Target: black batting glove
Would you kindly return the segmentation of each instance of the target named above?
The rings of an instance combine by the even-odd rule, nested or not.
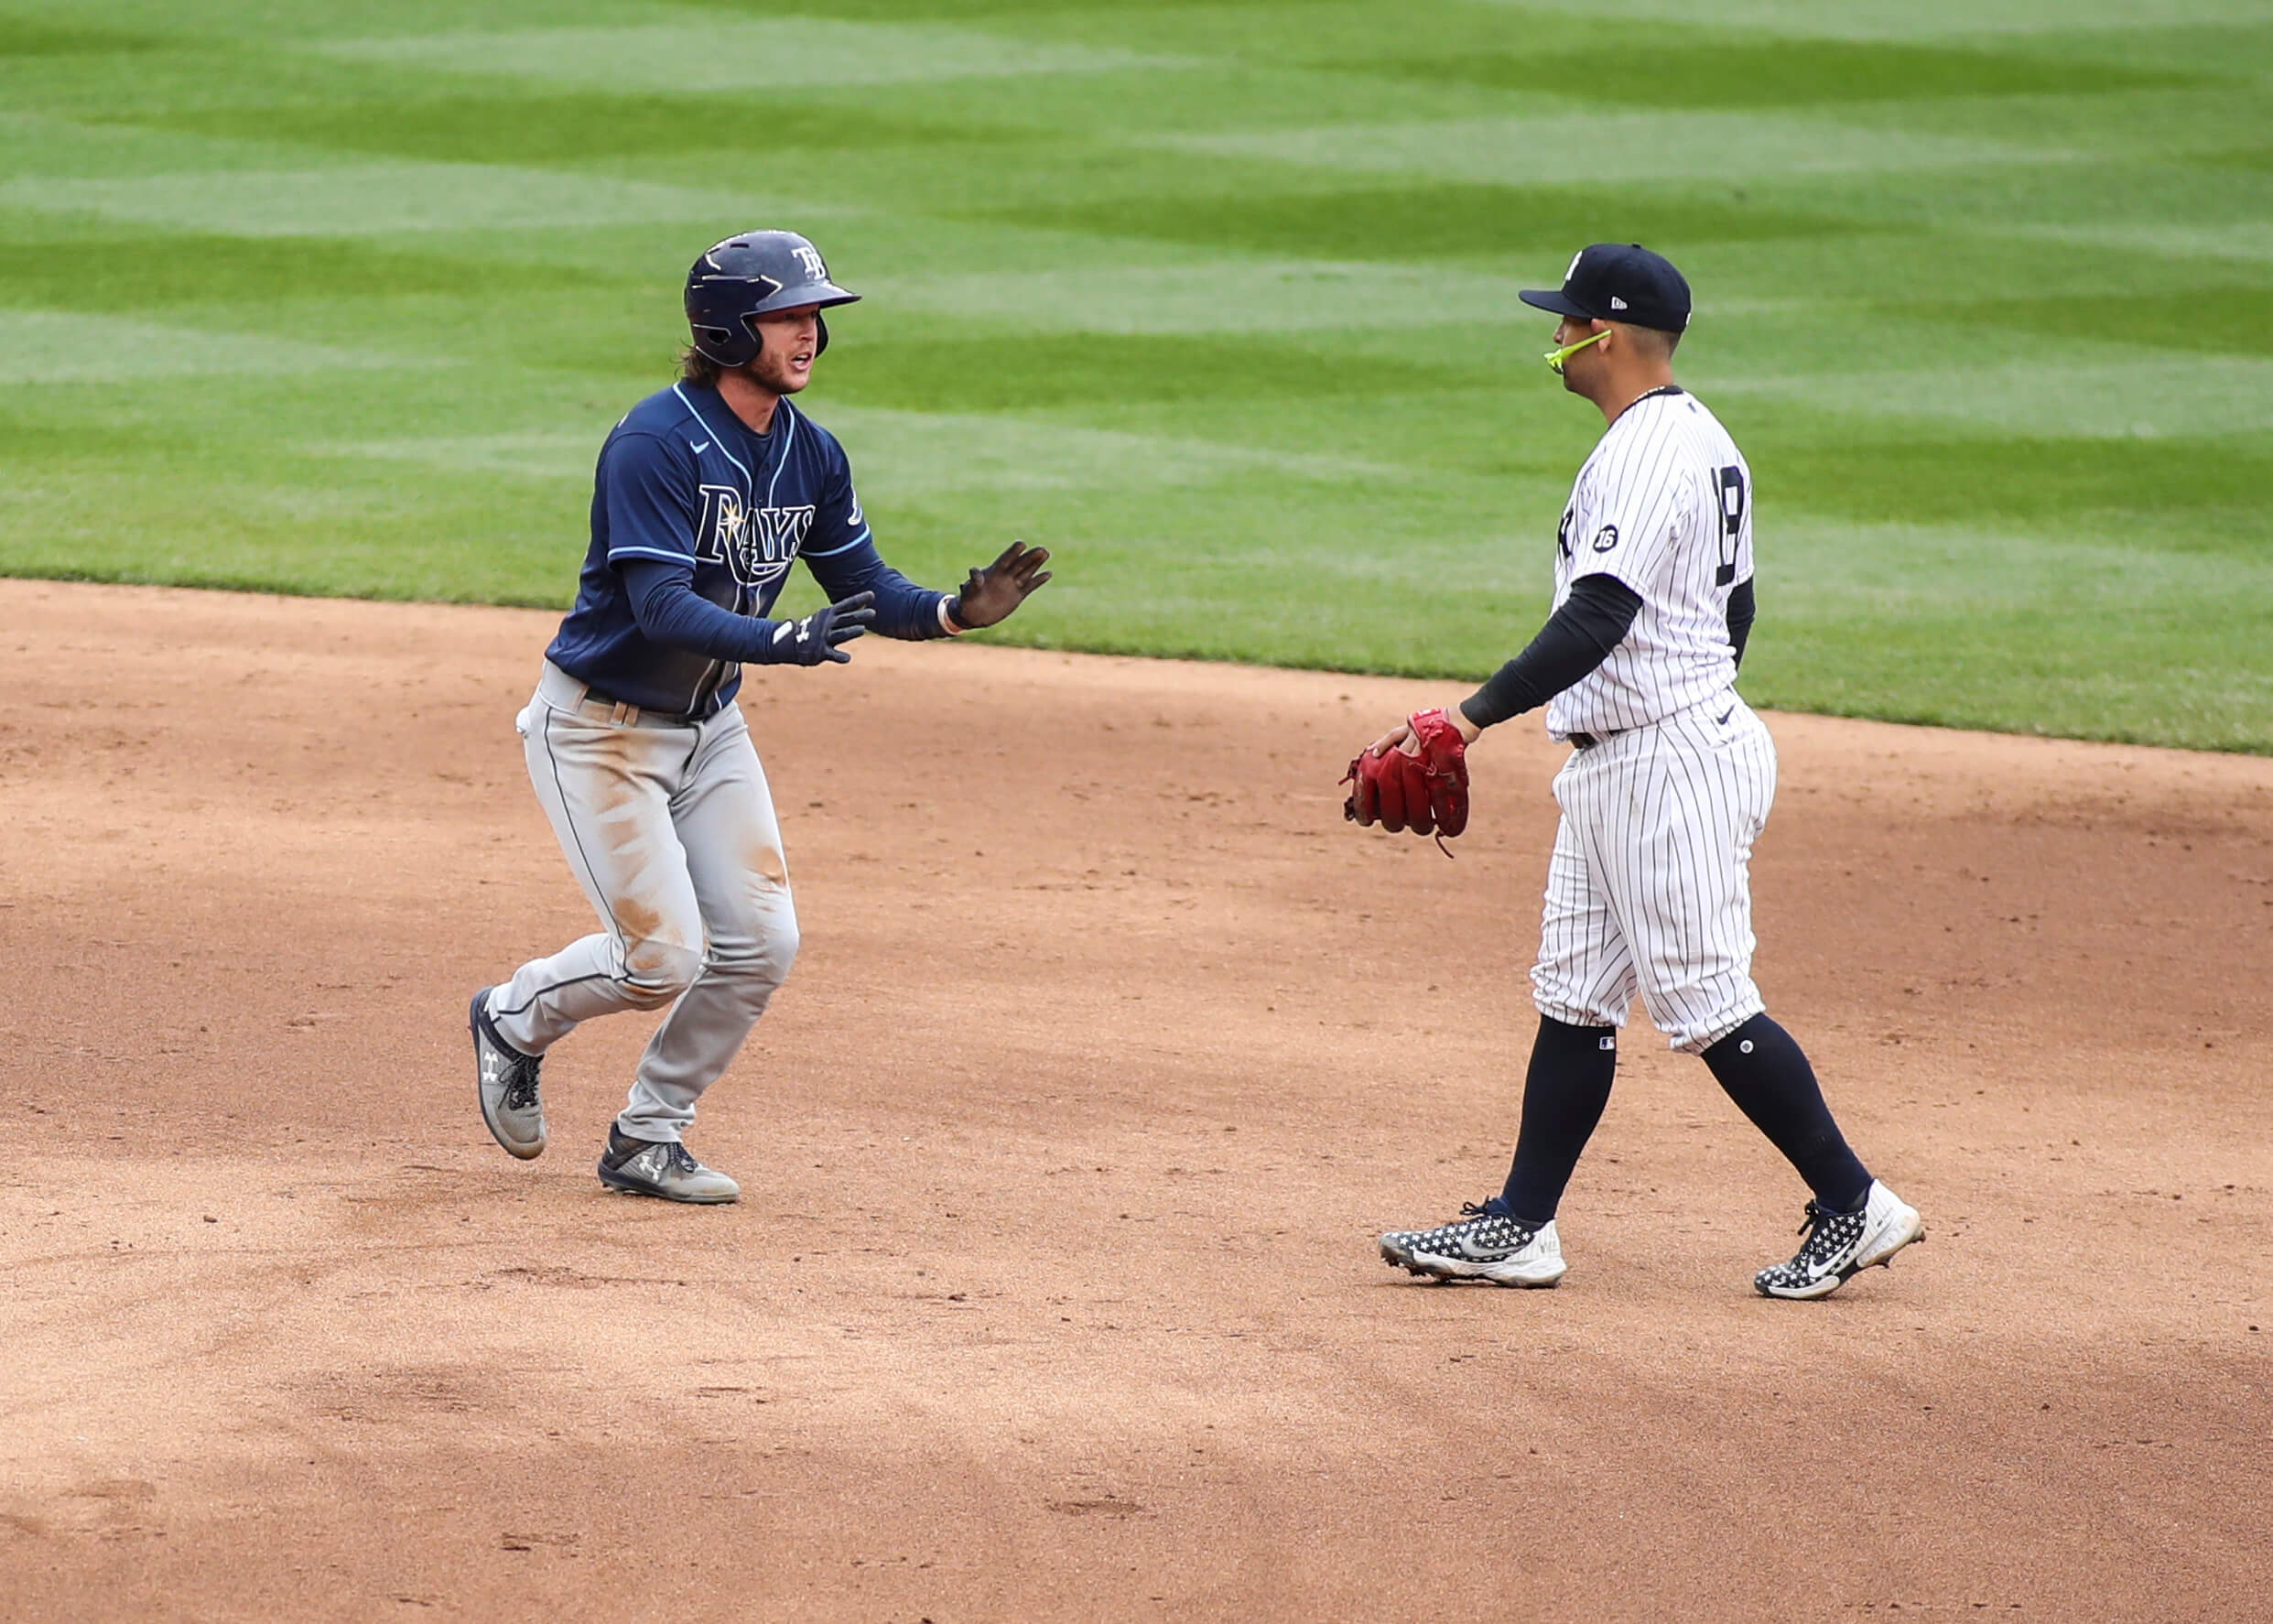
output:
[[[874,618],[874,592],[862,591],[796,621],[778,623],[755,664],[790,664],[810,666],[825,662],[850,663],[850,653],[839,646],[867,633]]]
[[[1030,594],[1052,578],[1043,567],[1051,557],[1046,549],[1013,542],[991,565],[971,570],[960,592],[949,602],[948,611],[956,624],[967,630],[997,624],[1015,611]]]

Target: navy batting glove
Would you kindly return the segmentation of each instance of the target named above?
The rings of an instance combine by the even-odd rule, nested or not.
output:
[[[850,653],[839,646],[866,633],[874,617],[874,592],[864,590],[837,603],[830,604],[798,621],[780,623],[767,644],[763,663],[815,666],[823,662],[850,663]]]

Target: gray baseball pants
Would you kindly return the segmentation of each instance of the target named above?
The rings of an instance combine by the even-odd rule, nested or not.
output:
[[[583,1021],[629,1009],[670,1008],[642,1057],[619,1126],[625,1134],[646,1141],[678,1141],[695,1117],[697,1101],[730,1064],[789,969],[800,941],[778,824],[763,769],[738,706],[695,724],[586,697],[586,684],[547,662],[536,696],[516,718],[533,785],[564,852],[604,928],[522,969],[491,994],[490,1011],[500,1034],[518,1050],[540,1056]]]

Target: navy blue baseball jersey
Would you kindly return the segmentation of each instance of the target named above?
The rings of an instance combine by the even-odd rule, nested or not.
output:
[[[643,631],[625,571],[648,564],[689,571],[692,592],[733,615],[752,617],[750,648],[758,649],[792,564],[801,558],[832,602],[865,590],[876,593],[874,630],[902,639],[945,635],[938,610],[948,595],[919,588],[882,562],[862,514],[846,455],[835,438],[784,397],[763,436],[750,431],[715,390],[681,384],[646,397],[617,422],[599,454],[590,514],[590,540],[575,604],[546,654],[553,663],[612,698],[647,709],[696,716],[711,715],[733,700],[741,680],[741,665],[717,654],[655,641]]]

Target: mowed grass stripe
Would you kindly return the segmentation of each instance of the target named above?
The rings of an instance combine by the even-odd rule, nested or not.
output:
[[[0,302],[85,311],[162,310],[198,305],[243,308],[249,315],[312,298],[375,300],[411,295],[518,307],[532,298],[582,301],[611,291],[644,292],[636,276],[612,277],[590,265],[516,264],[507,272],[499,259],[471,254],[452,254],[351,237],[289,238],[202,233],[166,233],[155,244],[147,230],[123,234],[112,226],[78,237],[0,236]]]
[[[291,141],[298,145],[444,161],[558,166],[675,155],[824,153],[925,147],[1013,149],[1032,136],[1015,126],[959,118],[903,116],[891,106],[806,95],[789,107],[774,106],[763,126],[752,123],[747,92],[542,92],[510,96],[429,93],[406,109],[399,99],[136,113],[174,128],[216,136]]]
[[[2226,281],[2191,285],[2171,298],[2140,300],[2116,307],[2064,297],[1990,296],[1897,303],[1887,310],[1920,322],[1954,323],[1995,333],[2021,333],[2103,343],[2115,341],[2224,359],[2238,355],[2273,357],[2273,283]],[[2192,384],[2192,374],[2181,377],[2181,387]]]
[[[1357,358],[1349,342],[1336,344],[1318,338],[1273,339],[1249,333],[1210,336],[1204,343],[1180,344],[1155,336],[1085,332],[901,339],[893,342],[848,344],[841,360],[831,354],[830,395],[852,402],[954,415],[977,411],[1029,414],[1060,409],[1077,414],[1101,401],[1173,405],[1238,400],[1257,404],[1340,397],[1378,400],[1388,383],[1377,360]],[[1396,369],[1392,386],[1400,395],[1494,385],[1501,368],[1462,363],[1432,346],[1429,359],[1406,359]],[[998,358],[1011,342],[1020,347],[1020,366],[1002,368]]]
[[[1141,492],[1159,487],[1225,484],[1261,472],[1322,483],[1398,483],[1423,477],[1421,471],[1354,457],[1291,454],[1169,436],[1095,430],[992,413],[956,414],[839,405],[828,413],[830,428],[860,447],[856,467],[864,500],[870,503],[912,495],[996,490],[1066,490]],[[571,430],[298,444],[295,449],[316,456],[401,462],[460,472],[499,472],[555,482],[589,476],[596,456],[590,437]]]
[[[2190,27],[2262,24],[2263,11],[2257,0],[1846,0],[1830,6],[1814,0],[1510,0],[1521,11],[1584,16],[1601,22],[1615,18],[1770,30],[1804,38],[1874,42],[1952,40],[2025,47],[2036,37],[2091,29],[2119,37],[2140,29],[2143,23],[2175,31]]]
[[[2023,177],[1997,169],[1971,174],[1799,180],[1769,185],[1755,200],[1760,207],[1836,212],[1855,226],[1873,224],[1917,233],[1974,230],[2008,241],[2016,250],[2029,250],[2037,228],[2132,231],[2145,246],[2159,246],[2165,256],[2185,255],[2187,236],[2231,224],[2259,225],[2273,212],[2273,175],[2219,163],[2203,165],[2160,157],[2108,159],[2094,153],[2064,164],[2033,168]],[[2057,274],[2062,266],[2048,263],[2045,272]]]
[[[2155,225],[2134,222],[2098,224],[2032,224],[2015,228],[2022,235],[2055,250],[2071,246],[2120,247],[2195,260],[2220,260],[2262,264],[2273,262],[2273,222],[2260,220],[2204,226]]]
[[[2246,558],[2269,558],[2261,496],[2273,476],[2273,448],[2258,438],[2084,440],[1908,431],[1897,425],[1784,408],[1768,413],[1738,400],[1726,406],[1727,418],[1755,425],[1775,453],[1759,464],[1769,509],[1886,523],[1919,522],[2054,538],[2083,533],[2113,544],[2130,535],[2142,552],[2215,550]]]
[[[2196,88],[2222,81],[2205,71],[2039,58],[1975,48],[1784,39],[1718,40],[1701,30],[1678,28],[1640,52],[1586,49],[1466,51],[1424,56],[1371,56],[1339,65],[1440,81],[1530,92],[1544,88],[1575,99],[1641,108],[1743,109],[1821,106],[1888,101],[1892,85],[1905,103],[1941,98],[2074,93],[2169,87]]]
[[[78,27],[63,21],[51,22],[21,16],[0,15],[0,61],[27,58],[47,60],[137,53],[164,49],[171,42],[167,36],[121,28]]]
[[[1898,371],[1859,364],[1851,374],[1845,405],[1848,412],[1913,419],[1929,434],[1934,425],[1975,424],[2007,434],[2039,439],[2251,435],[2273,428],[2273,362],[2256,357],[2206,356],[2180,353],[2089,364],[1965,366],[1954,384],[1950,357],[1920,356],[1932,364]],[[1765,395],[1800,405],[1821,398],[1823,384],[1816,375],[1786,375],[1772,377],[1727,376],[1716,381],[1721,397]]]
[[[1846,235],[1853,223],[1834,214],[1761,207],[1727,196],[1697,196],[1682,189],[1629,188],[1607,199],[1600,187],[1572,183],[1414,183],[1201,197],[1154,196],[1090,201],[1057,199],[993,211],[985,216],[1044,227],[1243,249],[1258,254],[1357,262],[1527,256],[1549,265],[1568,244],[1646,233],[1652,243],[1757,241]]]
[[[2267,83],[2253,74],[2199,89],[2116,92],[2099,95],[2038,95],[1950,99],[1934,106],[1934,125],[1947,136],[2112,158],[2176,157],[2185,159],[2225,150],[2265,130]],[[1852,124],[1900,135],[1916,120],[1914,104],[1893,99],[1839,108],[1840,116]]]
[[[432,230],[714,221],[766,210],[768,200],[759,195],[501,166],[345,163],[319,168],[151,175],[110,179],[24,178],[0,182],[0,207],[78,214],[244,236],[335,236]]]
[[[1946,135],[1931,129],[1892,131],[1803,112],[1716,110],[1661,112],[1566,112],[1360,126],[1347,125],[1161,138],[1164,144],[1197,155],[1262,157],[1359,173],[1401,173],[1445,181],[1490,183],[1513,175],[1607,187],[1631,180],[1724,179],[1733,171],[1762,177],[2050,164],[2066,161],[2068,151],[2056,146]]]
[[[1063,544],[1060,579],[1006,634],[1038,643],[1474,677],[1514,650],[1542,612],[1554,513],[1598,426],[1537,366],[1550,322],[1513,295],[1553,281],[1579,242],[1615,235],[1674,251],[1700,292],[1683,366],[1755,462],[1766,576],[1748,691],[1764,703],[2273,750],[2265,504],[2273,134],[2263,114],[2273,31],[2216,0],[2175,0],[2156,27],[2089,1],[1824,8],[1715,0],[1660,7],[1659,49],[1596,64],[1574,38],[1597,10],[1464,5],[1430,20],[1369,1],[1178,7],[867,1],[802,14],[507,0],[369,14],[321,0],[208,0],[192,15],[92,0],[31,10],[17,52],[2,33],[0,330],[18,358],[0,422],[0,566],[103,577],[559,603],[572,588],[593,450],[614,416],[668,374],[679,271],[709,235],[762,220],[806,226],[868,301],[841,313],[811,408],[844,434],[887,553],[914,574],[947,581],[1012,533]],[[103,377],[98,330],[169,360],[124,392]]]
[[[1086,74],[1149,65],[1138,53],[1072,44],[1027,43],[997,31],[799,16],[751,19],[716,17],[617,27],[562,27],[460,32],[335,41],[319,48],[338,59],[422,67],[457,75],[492,75],[611,91],[746,92],[815,85],[884,86],[927,80]]]
[[[332,348],[256,333],[200,331],[151,321],[122,320],[107,314],[0,309],[0,383],[17,384],[82,383],[116,386],[123,357],[134,357],[133,371],[138,379],[235,374],[256,374],[449,364],[430,357],[390,355],[369,350]]]

